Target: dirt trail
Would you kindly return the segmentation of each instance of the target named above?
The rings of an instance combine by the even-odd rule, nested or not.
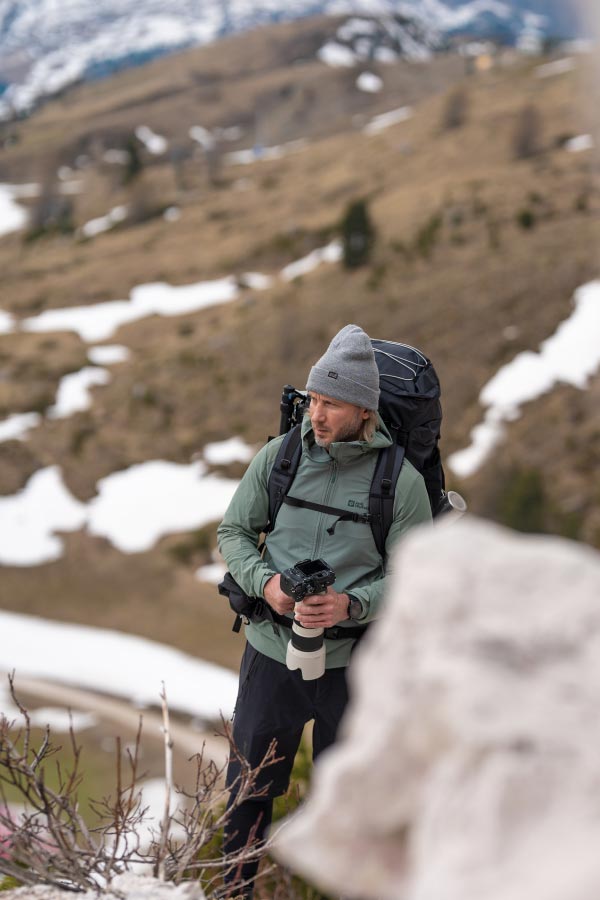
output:
[[[140,711],[124,701],[93,692],[88,690],[37,679],[19,677],[17,687],[18,691],[43,700],[48,703],[93,713],[104,720],[136,731],[141,714],[143,717],[144,733],[163,742],[162,715],[147,709]],[[170,729],[175,748],[184,755],[190,756],[199,752],[204,744],[204,758],[207,762],[211,759],[220,769],[225,765],[228,753],[228,746],[225,739],[213,734],[199,732],[190,726],[174,721],[171,714]]]

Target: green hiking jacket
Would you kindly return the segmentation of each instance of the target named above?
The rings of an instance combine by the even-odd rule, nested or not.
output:
[[[267,443],[251,462],[218,528],[219,549],[233,577],[248,595],[262,597],[264,585],[274,575],[304,559],[324,559],[336,573],[334,590],[351,594],[361,602],[363,613],[358,624],[376,619],[383,598],[385,585],[385,564],[377,550],[369,524],[346,521],[337,522],[334,535],[329,535],[326,529],[334,523],[337,516],[282,504],[274,528],[267,538],[263,558],[257,550],[259,539],[268,519],[268,478],[283,437]],[[289,494],[293,497],[336,508],[368,512],[370,487],[379,450],[393,443],[382,419],[371,443],[358,441],[332,443],[328,451],[316,445],[308,416],[302,422],[302,455]],[[430,505],[423,478],[409,462],[405,459],[396,486],[393,523],[386,539],[386,556],[400,537],[414,525],[431,521]],[[246,625],[246,637],[253,648],[284,664],[290,631],[282,626],[278,636],[269,621]],[[326,640],[326,667],[331,668],[348,665],[354,639]],[[356,623],[346,619],[340,627],[354,627]]]

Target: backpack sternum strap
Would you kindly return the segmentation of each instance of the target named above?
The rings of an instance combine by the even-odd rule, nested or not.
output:
[[[396,485],[405,456],[404,448],[396,443],[383,449],[379,453],[370,489],[369,500],[370,522],[376,546],[381,557],[385,559],[385,544],[388,532],[393,521],[394,502]]]
[[[329,535],[334,535],[337,524],[341,521],[349,521],[361,524],[371,524],[371,514],[361,514],[351,511],[316,503],[310,501],[288,496],[284,497],[282,502],[293,507],[300,508],[306,508],[314,511],[336,516],[336,521],[330,526],[326,530]]]

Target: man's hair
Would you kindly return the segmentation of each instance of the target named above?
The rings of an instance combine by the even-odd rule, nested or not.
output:
[[[369,416],[363,422],[359,436],[359,440],[369,442],[371,442],[377,429],[378,421],[378,414],[376,410],[369,410]]]

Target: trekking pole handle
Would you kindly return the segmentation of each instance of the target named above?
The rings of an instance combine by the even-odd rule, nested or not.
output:
[[[454,519],[460,518],[467,510],[467,504],[463,497],[457,491],[443,492],[441,500],[436,511],[436,517],[441,515],[445,517],[450,515]]]

